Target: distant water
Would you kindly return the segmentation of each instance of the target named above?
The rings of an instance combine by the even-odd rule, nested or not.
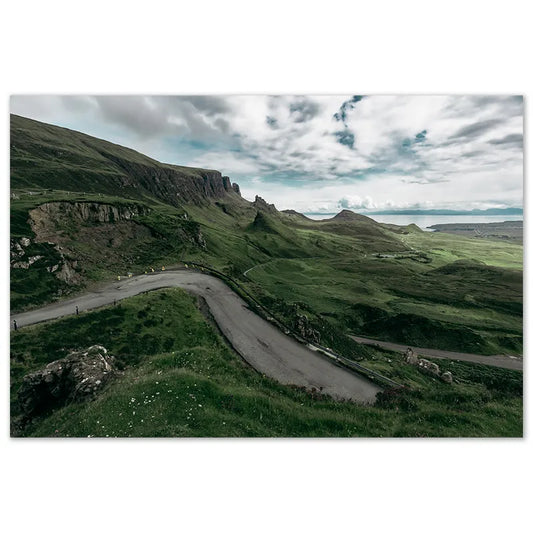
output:
[[[392,215],[364,214],[378,222],[386,223],[404,226],[414,223],[423,230],[430,231],[427,227],[437,224],[466,223],[488,223],[510,221],[518,221],[523,220],[523,215],[493,215],[489,216],[475,215]],[[304,214],[309,218],[316,220],[321,220],[331,218],[336,214]]]

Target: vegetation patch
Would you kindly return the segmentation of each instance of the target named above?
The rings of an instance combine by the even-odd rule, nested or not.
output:
[[[172,437],[275,437],[389,436],[394,437],[437,436],[502,436],[517,437],[522,435],[522,412],[521,373],[463,363],[450,363],[459,382],[449,385],[421,374],[395,354],[370,348],[368,363],[409,384],[409,390],[384,393],[375,406],[364,406],[349,402],[336,402],[326,397],[317,397],[295,388],[281,385],[249,368],[225,343],[203,317],[194,298],[179,289],[166,289],[131,298],[111,307],[11,332],[11,357],[12,418],[18,416],[17,393],[24,375],[66,355],[69,351],[94,344],[103,344],[122,370],[92,401],[70,403],[35,419],[20,432],[12,430],[15,436]]]

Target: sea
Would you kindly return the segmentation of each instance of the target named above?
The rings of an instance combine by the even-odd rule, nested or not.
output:
[[[519,221],[523,220],[523,215],[492,215],[488,216],[480,215],[402,215],[404,214],[392,215],[368,214],[360,213],[378,222],[405,226],[413,223],[425,231],[433,231],[428,227],[437,224],[468,223],[489,223],[509,221]],[[306,217],[316,220],[322,220],[334,217],[336,213],[321,214],[311,213],[303,213]]]

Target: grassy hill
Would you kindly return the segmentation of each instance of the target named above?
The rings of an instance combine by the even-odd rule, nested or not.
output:
[[[190,260],[209,265],[230,275],[282,320],[293,326],[304,316],[308,329],[318,333],[322,343],[396,378],[404,372],[391,355],[355,344],[346,334],[350,333],[421,346],[488,354],[522,354],[522,246],[514,243],[480,240],[441,233],[427,233],[412,225],[405,227],[379,223],[347,210],[328,220],[315,221],[293,211],[282,212],[258,197],[253,203],[243,199],[228,178],[213,170],[165,165],[127,148],[66,129],[12,115],[11,128],[11,311],[35,307],[129,273],[138,273]],[[27,354],[32,350],[43,349],[45,357],[52,356],[44,339],[31,341],[29,332],[21,333],[18,359],[24,372],[31,367]],[[51,335],[52,326],[43,326],[43,335]],[[149,367],[130,369],[138,376]],[[121,347],[112,342],[108,348],[120,351]],[[140,334],[147,333],[140,320]]]
[[[234,353],[201,314],[193,297],[178,289],[168,289],[130,298],[119,305],[20,330],[12,336],[11,372],[13,435],[36,437],[243,437],[380,437],[442,436],[447,437],[520,436],[522,432],[521,399],[522,382],[520,373],[459,363],[443,363],[443,368],[451,369],[459,380],[453,387],[420,373],[413,367],[402,363],[399,355],[373,350],[373,363],[411,386],[411,390],[382,396],[376,406],[363,406],[348,402],[336,402],[326,397],[313,396],[296,388],[283,386],[255,372]],[[16,393],[23,375],[65,355],[65,349],[75,349],[98,342],[105,345],[123,370],[93,402],[71,403],[35,418],[29,425],[19,426]]]

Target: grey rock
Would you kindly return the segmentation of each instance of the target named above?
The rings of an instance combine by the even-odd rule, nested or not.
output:
[[[270,213],[277,213],[277,210],[274,204],[269,204],[262,198],[256,195],[254,202],[252,204],[256,209]]]
[[[307,316],[300,314],[296,314],[295,318],[293,322],[294,327],[300,336],[309,341],[320,343],[321,337],[320,332],[312,328],[310,324]]]
[[[453,376],[451,372],[447,371],[447,372],[442,373],[442,375],[440,376],[443,382],[448,383],[453,383]]]
[[[23,415],[28,418],[74,401],[84,401],[91,398],[102,389],[105,385],[116,373],[112,358],[107,354],[107,350],[103,346],[95,345],[84,350],[74,351],[64,358],[50,363],[41,370],[31,373],[24,377],[23,382],[18,392],[18,404]]]
[[[419,359],[418,362],[418,369],[425,373],[436,377],[440,376],[440,369],[438,365],[426,359]]]
[[[411,348],[407,348],[407,349],[404,355],[405,359],[405,360],[408,364],[412,364],[414,365],[418,364],[418,356]]]

